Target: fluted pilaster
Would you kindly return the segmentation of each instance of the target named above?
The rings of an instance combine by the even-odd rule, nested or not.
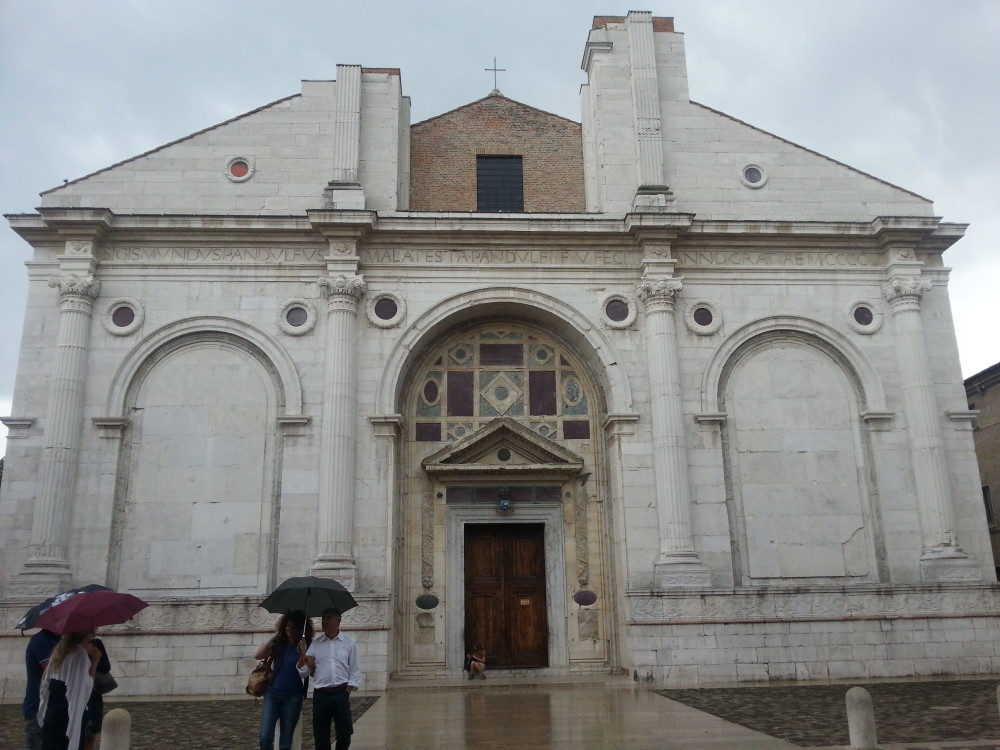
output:
[[[361,83],[362,71],[359,65],[338,65],[334,111],[334,168],[333,181],[340,183],[357,183],[359,170],[360,118]]]
[[[38,491],[35,504],[28,559],[25,564],[26,572],[59,578],[70,575],[70,567],[67,558],[68,534],[72,511],[82,427],[83,402],[90,326],[94,302],[99,295],[100,283],[93,275],[68,274],[51,278],[48,285],[59,290],[60,315],[44,433],[43,457],[40,461]]]
[[[892,276],[883,287],[883,295],[889,303],[894,320],[895,346],[900,389],[906,415],[916,494],[922,529],[922,569],[925,580],[938,580],[939,576],[933,569],[936,560],[968,557],[958,545],[938,406],[929,363],[921,315],[921,302],[923,294],[932,288],[931,282],[918,276]],[[946,577],[953,580],[956,575],[952,572]]]
[[[654,45],[654,36],[651,12],[632,11],[628,15],[628,30],[631,70],[631,78],[640,186],[663,186],[665,182],[663,158],[664,154],[661,127],[661,115]]]
[[[681,279],[672,277],[656,280],[644,280],[636,289],[646,308],[646,335],[649,369],[654,471],[659,537],[659,550],[655,566],[655,578],[658,588],[710,585],[710,572],[700,561],[694,549],[684,428],[674,315],[675,296],[682,286]]]
[[[357,570],[353,552],[356,425],[356,373],[355,348],[358,303],[367,289],[363,277],[340,275],[320,278],[318,282],[321,290],[327,296],[327,338],[320,468],[320,486],[318,552],[313,564],[313,574],[336,578],[351,591],[355,587]]]

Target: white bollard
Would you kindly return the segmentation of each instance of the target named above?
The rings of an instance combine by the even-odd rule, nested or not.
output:
[[[124,709],[117,708],[109,711],[104,717],[100,742],[101,750],[130,750],[131,715]]]
[[[852,750],[877,750],[877,735],[872,700],[869,692],[861,687],[853,687],[847,691],[846,698],[849,729],[850,746]]]

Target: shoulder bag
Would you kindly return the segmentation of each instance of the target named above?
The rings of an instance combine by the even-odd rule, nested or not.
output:
[[[263,696],[268,686],[271,677],[272,669],[272,656],[269,654],[265,659],[261,660],[251,673],[245,690],[247,694],[255,697],[259,697]]]

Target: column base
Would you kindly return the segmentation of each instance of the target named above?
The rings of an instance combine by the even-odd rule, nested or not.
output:
[[[636,192],[633,201],[633,211],[638,212],[665,212],[669,209],[673,202],[673,194],[668,186],[640,186]]]
[[[352,183],[343,183],[329,182],[324,191],[324,209],[359,210],[364,210],[366,201],[364,191],[360,184]]]
[[[664,590],[674,588],[711,588],[711,570],[699,560],[696,554],[691,553],[686,555],[663,555],[654,565],[654,585],[657,590]]]
[[[7,598],[13,601],[22,600],[40,601],[58,594],[70,588],[72,576],[68,564],[60,561],[30,561],[25,564],[25,568],[10,581],[7,586]]]
[[[321,555],[315,559],[309,573],[316,577],[336,580],[344,586],[348,591],[352,592],[356,591],[357,577],[357,567],[353,559],[341,558],[335,558]]]
[[[920,563],[921,580],[926,583],[953,582],[982,582],[982,572],[978,564],[973,560],[960,547],[936,547],[926,549],[922,552]]]

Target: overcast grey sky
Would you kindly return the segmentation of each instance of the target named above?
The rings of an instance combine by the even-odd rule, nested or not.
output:
[[[301,79],[333,79],[336,63],[401,68],[404,94],[411,97],[414,123],[482,97],[493,88],[492,59],[497,57],[500,91],[517,100],[578,121],[583,46],[594,15],[623,15],[633,8],[675,18],[676,29],[685,34],[691,98],[929,198],[946,221],[971,224],[965,238],[945,254],[964,377],[1000,361],[1000,335],[995,301],[1000,292],[1000,262],[995,254],[1000,233],[1000,145],[996,135],[1000,114],[1000,3],[995,0],[652,0],[622,6],[618,0],[389,1],[353,0],[0,0],[0,213],[31,212],[40,192],[298,91]],[[0,226],[0,314],[4,344],[0,354],[0,415],[10,414],[27,285],[24,265],[30,249],[9,227]]]

